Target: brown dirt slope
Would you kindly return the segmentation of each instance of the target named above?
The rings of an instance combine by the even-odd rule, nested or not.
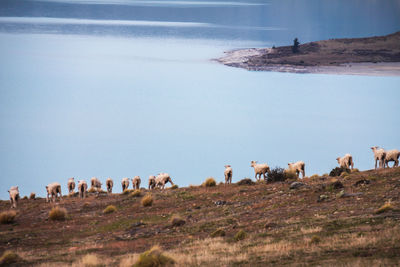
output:
[[[65,197],[59,205],[69,212],[65,221],[53,221],[48,219],[48,214],[54,204],[45,203],[44,199],[24,199],[20,201],[15,222],[11,224],[0,224],[0,254],[9,249],[22,257],[15,266],[28,265],[54,266],[65,265],[81,266],[88,264],[103,266],[131,266],[142,252],[157,244],[181,266],[241,266],[296,265],[351,266],[400,265],[400,168],[373,171],[356,172],[344,177],[319,176],[302,180],[303,185],[296,189],[290,189],[290,182],[270,183],[257,183],[253,185],[219,185],[207,188],[199,186],[152,192],[154,200],[152,207],[143,207],[140,202],[145,192],[140,197],[120,194],[91,196],[84,200],[74,197]],[[105,215],[102,211],[109,205],[113,205],[118,209]],[[0,211],[9,210],[8,201],[0,201]],[[236,241],[234,237],[242,229],[245,233],[242,240]],[[171,223],[171,216],[184,220],[179,223]],[[219,228],[218,237],[209,237]],[[379,210],[386,203],[386,207]]]

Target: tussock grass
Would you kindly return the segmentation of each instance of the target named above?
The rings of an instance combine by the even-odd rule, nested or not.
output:
[[[171,217],[170,222],[172,226],[181,226],[185,224],[187,222],[179,215],[176,214]]]
[[[284,170],[284,176],[285,180],[290,180],[297,179],[297,176],[296,171],[290,170]]]
[[[207,178],[205,182],[202,184],[206,187],[212,187],[216,186],[216,182],[214,178],[212,177],[208,177],[210,178]]]
[[[130,193],[130,197],[140,197],[141,195],[141,190],[139,189],[138,189],[134,190],[134,191]]]
[[[210,237],[224,237],[226,235],[225,231],[221,228],[218,229],[214,231],[214,232],[210,234]]]
[[[125,189],[122,193],[123,195],[127,195],[135,191],[132,189]]]
[[[179,188],[178,185],[174,184],[174,185],[169,188],[171,189],[178,189]]]
[[[376,214],[380,214],[394,209],[391,203],[391,201],[386,202],[385,204],[375,211]]]
[[[150,250],[144,252],[144,253],[140,254],[139,258],[132,267],[147,267],[168,266],[172,266],[175,264],[175,260],[171,257],[163,253],[163,251],[157,246],[153,246]]]
[[[35,199],[36,198],[36,194],[32,192],[33,193],[31,193],[29,198],[31,199]]]
[[[144,207],[147,207],[152,206],[153,202],[153,198],[151,194],[148,194],[146,195],[142,198],[141,203]]]
[[[13,223],[17,214],[16,211],[12,210],[8,210],[10,211],[5,211],[0,213],[0,223],[3,224],[9,224]]]
[[[97,192],[97,190],[93,187],[92,187],[86,192],[93,193]]]
[[[244,240],[246,238],[247,234],[245,231],[241,230],[235,234],[234,239],[236,241]]]
[[[49,213],[49,219],[53,220],[57,220],[61,221],[66,219],[67,214],[67,210],[64,208],[60,208],[59,206],[55,206],[57,207],[52,208]]]
[[[310,176],[310,179],[314,179],[319,178],[319,175],[317,174],[313,174],[315,175]]]
[[[359,169],[357,168],[355,168],[351,170],[351,173],[358,173],[359,171]]]
[[[319,236],[316,235],[312,236],[312,237],[310,241],[310,244],[317,244],[321,242],[321,238]]]
[[[96,256],[98,255],[92,254],[88,254],[84,256],[83,256],[80,263],[82,267],[83,266],[86,267],[90,267],[103,266],[102,261]]]
[[[21,257],[17,254],[14,252],[7,250],[6,250],[0,258],[0,266],[9,266],[10,264],[17,263],[19,261],[21,261]]]
[[[106,207],[103,211],[104,214],[107,214],[112,213],[118,210],[117,209],[114,205],[110,205]]]

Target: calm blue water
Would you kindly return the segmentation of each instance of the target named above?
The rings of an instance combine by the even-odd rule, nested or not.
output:
[[[51,1],[1,0],[0,6],[0,199],[8,198],[7,189],[13,185],[19,185],[22,196],[34,192],[43,197],[46,183],[61,181],[65,193],[67,178],[86,179],[96,175],[104,182],[109,175],[114,179],[116,192],[120,192],[120,178],[140,175],[145,185],[149,175],[167,171],[178,185],[200,184],[207,177],[212,176],[223,181],[224,164],[232,164],[234,172],[234,181],[247,177],[254,177],[251,160],[266,162],[272,167],[279,166],[286,167],[288,162],[302,160],[306,162],[306,175],[327,173],[336,165],[336,157],[349,153],[353,155],[357,169],[371,169],[374,164],[369,146],[379,145],[387,149],[400,148],[399,77],[383,77],[291,74],[248,71],[227,67],[211,61],[230,49],[290,44],[296,36],[303,42],[340,37],[357,37],[387,34],[400,30],[400,1],[201,1],[55,0]]]

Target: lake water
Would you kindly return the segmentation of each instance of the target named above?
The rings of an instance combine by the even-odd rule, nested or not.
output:
[[[249,161],[267,162],[271,167],[286,167],[288,162],[302,160],[306,162],[306,175],[327,173],[337,165],[335,158],[349,152],[353,155],[356,167],[363,170],[373,168],[374,163],[370,147],[374,145],[400,149],[399,131],[400,127],[400,77],[386,77],[294,74],[248,71],[224,66],[210,60],[223,55],[223,51],[240,48],[289,45],[296,36],[302,42],[333,38],[384,35],[400,30],[400,1],[239,1],[85,0],[1,0],[0,8],[0,199],[7,199],[9,186],[19,185],[22,196],[33,192],[45,196],[45,185],[54,181],[61,182],[65,194],[68,177],[86,180],[96,175],[104,182],[110,175],[114,180],[114,192],[121,192],[120,179],[140,175],[145,187],[149,175],[167,171],[178,185],[200,184],[210,175],[222,182],[225,163],[233,165],[233,181],[255,176]]]

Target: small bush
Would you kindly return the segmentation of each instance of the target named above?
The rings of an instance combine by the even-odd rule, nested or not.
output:
[[[225,231],[221,228],[218,229],[214,231],[214,232],[209,235],[212,237],[224,237],[226,235]]]
[[[64,208],[60,208],[59,206],[55,206],[57,207],[52,208],[50,212],[49,213],[49,219],[54,220],[65,220],[67,215],[67,210]]]
[[[297,176],[296,171],[284,170],[284,175],[285,179],[291,180],[296,179],[297,179]]]
[[[185,220],[178,215],[173,215],[171,218],[171,225],[174,226],[181,226],[185,224],[186,222]]]
[[[377,210],[376,211],[375,213],[378,214],[386,212],[390,210],[393,210],[393,205],[392,207],[391,201],[389,201],[387,202]]]
[[[140,255],[138,260],[137,260],[133,266],[134,267],[145,267],[168,266],[172,266],[175,264],[175,260],[168,256],[163,253],[161,249],[157,246],[153,246],[150,250],[146,251]]]
[[[134,191],[130,193],[130,197],[137,197],[141,196],[141,190],[139,189],[138,189],[134,190]]]
[[[245,231],[241,230],[235,234],[234,239],[235,241],[239,241],[245,239],[247,235]]]
[[[208,177],[204,183],[205,186],[208,187],[212,187],[216,186],[216,182],[214,178],[210,177],[209,178]]]
[[[340,175],[340,177],[344,178],[349,176],[349,173],[345,172],[342,172]]]
[[[359,171],[359,169],[355,168],[351,170],[351,173],[358,173]]]
[[[350,169],[349,169],[342,167],[337,167],[333,169],[332,169],[330,173],[329,172],[329,176],[333,177],[340,176],[343,172],[350,173]]]
[[[152,206],[153,202],[153,198],[151,194],[149,194],[145,195],[142,199],[141,202],[144,207]]]
[[[284,169],[279,167],[276,167],[272,169],[267,174],[267,180],[270,182],[284,181],[286,179],[285,175],[285,171]]]
[[[295,53],[299,52],[299,48],[300,42],[299,42],[297,37],[296,37],[293,42],[292,51],[294,53]]]
[[[324,173],[322,176],[325,177],[330,175],[328,173]]]
[[[32,192],[33,193],[31,193],[29,198],[31,199],[35,199],[36,198],[36,194]]]
[[[135,191],[132,189],[125,189],[122,193],[123,195],[127,195]]]
[[[11,210],[9,211],[5,211],[0,213],[0,223],[3,224],[8,224],[13,223],[17,214],[16,211]]]
[[[178,185],[174,184],[174,185],[169,188],[171,189],[178,189],[179,188]]]
[[[11,264],[15,263],[19,261],[21,261],[21,259],[19,255],[11,251],[8,250],[3,253],[3,254],[0,258],[0,266],[9,266]]]
[[[319,178],[319,175],[317,174],[313,174],[315,175],[310,176],[310,179],[314,179]]]
[[[27,200],[28,198],[28,196],[25,196],[21,199]]]
[[[254,185],[255,183],[249,178],[245,178],[243,179],[238,182],[237,181],[237,185]]]
[[[312,237],[310,241],[311,244],[317,244],[321,242],[321,238],[319,236],[316,235],[312,236]]]
[[[107,214],[112,213],[118,210],[117,209],[114,205],[110,205],[106,207],[103,211],[104,214]]]

